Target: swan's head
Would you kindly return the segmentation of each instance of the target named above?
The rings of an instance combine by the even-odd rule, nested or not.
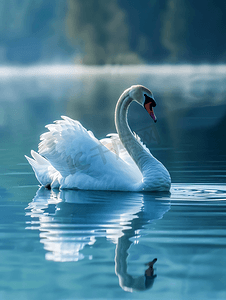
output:
[[[153,107],[157,106],[151,91],[145,87],[141,85],[133,85],[135,86],[131,86],[129,94],[130,97],[144,107],[155,122],[157,122],[157,119],[154,113]]]

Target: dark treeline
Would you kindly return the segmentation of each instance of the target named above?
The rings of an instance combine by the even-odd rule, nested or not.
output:
[[[159,61],[182,62],[218,62],[225,62],[226,60],[226,2],[221,0],[207,0],[203,1],[191,0],[156,0],[152,1],[146,0],[142,1],[143,5],[139,7],[137,0],[121,0],[120,3],[127,6],[128,15],[131,31],[130,35],[132,44],[131,45],[132,49],[136,49],[137,53],[150,62]],[[146,47],[141,50],[139,48],[139,40],[142,36],[146,43]]]
[[[0,4],[0,37],[1,41],[0,48],[0,62],[13,63],[29,63],[53,61],[69,61],[73,60],[77,63],[92,64],[126,64],[149,63],[226,63],[226,57],[226,2],[221,0],[141,0],[52,0],[48,1],[42,0],[35,2],[31,0],[14,1],[10,0],[2,0]]]
[[[226,2],[221,0],[207,0],[203,1],[191,0],[144,0],[140,1],[134,0],[91,0],[87,1],[81,0],[69,0],[69,9],[68,20],[71,36],[77,43],[80,38],[80,44],[87,55],[83,58],[85,63],[137,63],[143,61],[149,63],[171,62],[175,63],[182,62],[193,62],[191,63],[204,62],[217,63],[226,61],[226,41],[225,37],[226,33]]]

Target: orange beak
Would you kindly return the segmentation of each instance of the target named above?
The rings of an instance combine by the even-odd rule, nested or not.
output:
[[[153,108],[151,102],[144,104],[144,106],[147,111],[154,121],[156,124],[157,120],[157,119],[154,113]]]

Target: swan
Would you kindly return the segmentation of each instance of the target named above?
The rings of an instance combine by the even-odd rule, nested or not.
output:
[[[147,191],[169,191],[171,184],[170,174],[163,164],[154,157],[146,146],[142,143],[137,135],[132,133],[127,121],[127,114],[129,106],[133,100],[135,101],[146,109],[154,121],[157,121],[153,108],[156,104],[152,92],[142,85],[133,85],[122,93],[116,105],[115,114],[115,121],[116,129],[118,134],[109,134],[106,138],[99,140],[94,136],[92,132],[85,129],[80,123],[68,117],[62,116],[62,120],[55,121],[54,123],[46,126],[48,132],[43,133],[40,137],[38,152],[31,150],[31,154],[32,158],[25,156],[32,167],[40,184],[48,188],[95,190],[128,191],[136,192]]]

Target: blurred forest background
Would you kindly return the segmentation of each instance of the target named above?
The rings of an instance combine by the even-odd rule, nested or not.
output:
[[[226,2],[221,0],[141,0],[35,0],[0,0],[0,61],[1,65],[12,64],[63,63],[81,63],[91,65],[113,64],[166,63],[226,63]]]

